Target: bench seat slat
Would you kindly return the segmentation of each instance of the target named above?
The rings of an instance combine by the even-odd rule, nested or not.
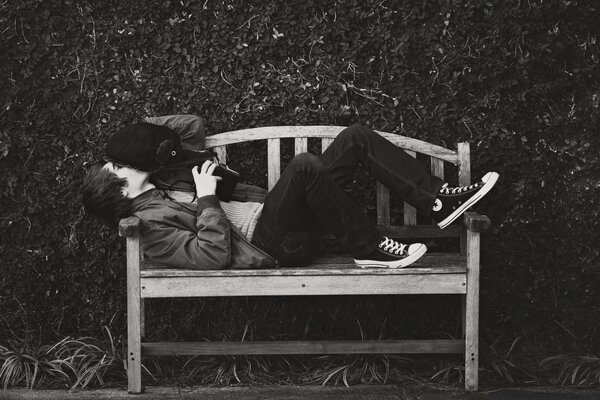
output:
[[[257,276],[239,275],[234,277],[200,276],[149,278],[141,278],[141,297],[146,298],[193,297],[280,296],[331,295],[378,295],[401,294],[466,294],[466,274],[435,274],[426,274],[403,275],[337,275],[328,277],[315,275],[306,276],[300,275],[276,276]]]
[[[311,265],[304,267],[278,268],[272,269],[206,270],[180,269],[166,268],[162,265],[145,262],[141,272],[142,278],[163,277],[226,277],[249,276],[320,276],[343,275],[416,275],[439,274],[466,274],[466,257],[453,253],[433,253],[425,255],[414,263],[408,268],[389,269],[379,268],[360,268],[355,265],[351,256],[347,255],[327,255],[316,258]]]
[[[309,265],[305,267],[300,267],[264,269],[241,269],[207,270],[166,268],[162,265],[144,261],[141,271],[141,276],[145,278],[174,276],[185,277],[201,277],[218,276],[225,277],[248,276],[287,276],[291,275],[314,276],[349,275],[416,275],[439,274],[466,274],[466,258],[456,253],[431,253],[423,256],[408,268],[389,269],[385,268],[361,268],[356,266],[351,256],[342,254],[329,254],[317,258]]]
[[[235,296],[323,295],[427,294],[466,294],[466,262],[463,256],[451,254],[425,255],[409,268],[394,269],[356,268],[350,259],[337,258],[338,264],[329,264],[328,269],[316,264],[308,268],[285,268],[262,270],[217,270],[145,269],[141,271],[141,296],[147,298],[192,297]],[[325,257],[321,262],[327,262]]]
[[[281,354],[358,354],[381,353],[387,354],[398,353],[408,354],[425,353],[436,353],[440,354],[459,353],[464,352],[464,341],[460,340],[385,340],[383,341],[309,341],[221,342],[158,342],[142,344],[142,356],[171,355],[227,355],[231,354],[242,355]]]

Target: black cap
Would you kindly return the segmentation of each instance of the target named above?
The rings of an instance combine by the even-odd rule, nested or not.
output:
[[[163,169],[173,169],[198,165],[216,154],[211,151],[196,151],[183,149],[179,134],[165,126],[141,122],[121,129],[110,138],[106,146],[105,160],[146,172],[153,172]]]

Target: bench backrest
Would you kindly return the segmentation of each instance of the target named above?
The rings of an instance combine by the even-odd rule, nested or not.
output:
[[[294,139],[295,145],[295,155],[308,151],[308,138],[320,139],[322,152],[326,149],[334,139],[345,127],[337,126],[274,126],[246,129],[221,133],[206,137],[206,147],[211,148],[217,153],[220,160],[227,160],[227,145],[257,140],[267,140],[268,189],[271,189],[279,179],[281,171],[281,139]],[[429,157],[431,173],[443,179],[445,175],[445,164],[449,163],[458,167],[458,180],[460,185],[470,185],[470,151],[468,142],[458,143],[458,150],[455,151],[420,140],[391,133],[375,131],[414,157],[419,153]],[[390,212],[390,198],[388,188],[377,182],[377,225],[384,234],[400,238],[407,237],[456,237],[460,235],[459,230],[455,225],[443,230],[431,225],[417,225],[417,213],[414,207],[406,203],[404,205],[404,225],[391,225]]]

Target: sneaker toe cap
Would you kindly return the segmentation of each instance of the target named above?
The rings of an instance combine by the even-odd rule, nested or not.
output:
[[[414,243],[409,246],[407,251],[409,256],[410,255],[417,253],[425,253],[427,250],[427,248],[425,244],[419,243]]]
[[[490,180],[497,180],[499,175],[497,172],[488,172],[481,178],[482,182],[486,182]]]

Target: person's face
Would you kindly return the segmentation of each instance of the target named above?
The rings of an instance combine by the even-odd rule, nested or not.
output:
[[[111,162],[107,162],[102,168],[113,173],[119,177],[119,178],[123,178],[127,179],[129,174],[128,173],[129,169],[113,163]],[[128,197],[128,192],[125,187],[122,190],[122,194],[126,197]]]
[[[127,178],[124,167],[118,165],[111,162],[107,162],[103,167],[103,169],[105,169],[115,174],[120,178]]]

